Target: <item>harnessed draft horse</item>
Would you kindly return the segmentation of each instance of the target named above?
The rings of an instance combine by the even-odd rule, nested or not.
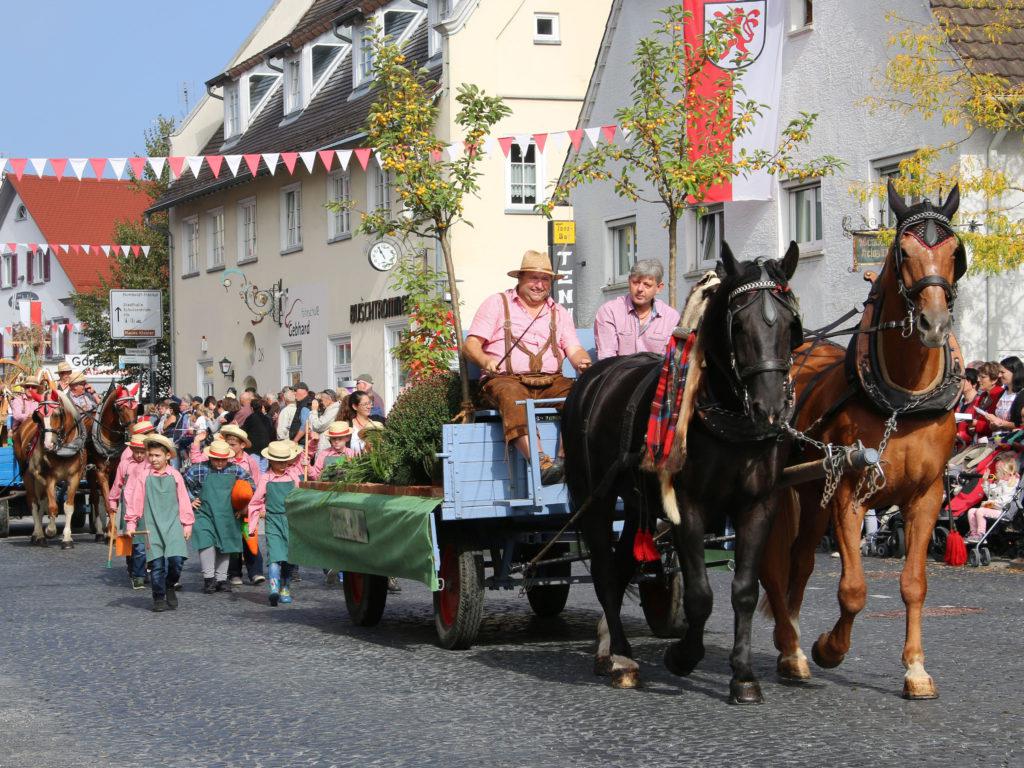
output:
[[[58,515],[56,486],[58,482],[68,481],[64,507],[65,520],[61,545],[62,549],[73,549],[72,526],[76,494],[86,466],[85,442],[87,433],[82,415],[65,393],[53,389],[33,414],[31,420],[23,423],[16,433],[15,446],[16,458],[25,469],[23,476],[27,498],[31,508],[34,524],[31,540],[34,545],[47,546],[47,539],[56,535],[56,519]],[[42,507],[45,502],[50,519],[44,532],[42,521]]]
[[[958,345],[952,334],[952,313],[957,281],[967,269],[965,248],[949,222],[959,207],[959,190],[955,186],[939,209],[926,202],[908,207],[889,183],[889,204],[896,217],[896,235],[878,278],[874,281],[860,322],[847,349],[832,343],[815,342],[798,349],[792,374],[797,394],[794,427],[823,443],[850,444],[860,440],[879,449],[885,476],[834,477],[830,489],[820,482],[799,486],[792,500],[796,507],[776,519],[761,575],[768,609],[775,619],[774,640],[779,653],[777,671],[783,679],[804,680],[810,677],[810,668],[800,647],[799,614],[807,582],[814,567],[814,552],[832,518],[843,566],[838,591],[840,616],[832,630],[821,635],[811,648],[814,662],[825,669],[838,666],[850,648],[853,621],[867,600],[860,548],[862,522],[866,508],[900,507],[905,525],[907,554],[899,584],[906,611],[903,696],[910,699],[936,698],[936,685],[925,669],[920,618],[927,588],[925,567],[931,538],[943,495],[942,475],[956,438],[953,409],[960,393],[963,367]]]
[[[688,427],[685,455],[678,470],[645,471],[639,465],[662,360],[658,355],[641,354],[601,360],[582,375],[567,398],[561,419],[566,472],[571,501],[580,513],[579,530],[589,550],[595,590],[603,608],[595,671],[611,675],[613,687],[631,688],[639,684],[638,670],[619,616],[623,595],[637,568],[632,541],[647,512],[647,524],[664,511],[672,523],[672,534],[684,578],[683,605],[687,624],[684,636],[667,650],[664,663],[674,674],[688,675],[704,655],[703,632],[713,604],[703,555],[705,531],[721,529],[727,511],[737,531],[736,568],[732,589],[735,623],[730,700],[737,703],[761,702],[761,691],[750,665],[751,620],[757,603],[759,562],[775,511],[775,489],[790,450],[789,437],[781,431],[793,404],[789,378],[793,347],[803,341],[798,306],[787,285],[800,259],[794,242],[783,259],[738,263],[724,242],[717,272],[722,281],[702,299],[707,302],[693,349],[701,349],[705,363],[692,420],[681,414],[680,425]],[[613,551],[611,532],[617,497],[624,499],[625,527]]]
[[[120,458],[128,439],[131,427],[135,421],[137,408],[136,394],[139,386],[127,387],[111,382],[95,413],[87,413],[84,417],[84,425],[88,436],[86,447],[88,464],[87,472],[90,488],[90,506],[93,511],[92,518],[93,532],[97,541],[102,538],[108,526],[102,521],[106,516],[107,499],[110,491],[110,486]]]

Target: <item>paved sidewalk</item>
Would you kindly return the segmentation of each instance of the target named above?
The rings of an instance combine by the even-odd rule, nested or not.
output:
[[[708,657],[690,679],[676,679],[661,666],[666,641],[650,637],[636,603],[626,605],[627,625],[645,684],[641,691],[617,691],[592,674],[593,633],[599,610],[590,586],[576,587],[561,618],[540,621],[516,593],[487,593],[485,623],[477,646],[466,652],[446,652],[435,645],[430,592],[407,581],[401,594],[391,597],[380,626],[360,629],[348,623],[341,590],[324,590],[320,573],[306,568],[293,605],[270,609],[262,589],[246,586],[231,595],[201,595],[197,558],[187,562],[179,612],[151,614],[149,592],[129,590],[123,568],[105,569],[106,548],[78,536],[74,551],[31,548],[22,537],[0,541],[0,766],[474,766],[705,766],[1022,765],[1024,573],[1005,569],[968,570],[932,564],[925,633],[928,665],[943,698],[932,702],[904,702],[900,697],[903,624],[896,561],[870,559],[869,605],[855,627],[853,650],[841,668],[829,671],[813,668],[815,681],[795,688],[776,682],[769,626],[761,617],[755,621],[755,666],[763,678],[766,705],[744,709],[726,705],[731,621],[728,572],[712,573],[717,605],[708,636]],[[822,556],[803,613],[804,647],[835,620],[838,561]]]

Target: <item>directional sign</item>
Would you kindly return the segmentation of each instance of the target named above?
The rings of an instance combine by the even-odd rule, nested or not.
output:
[[[142,355],[127,354],[123,355],[119,355],[119,365],[122,367],[126,365],[148,365],[150,362],[150,357],[148,354]]]
[[[159,337],[163,334],[161,290],[110,290],[109,295],[109,314],[112,339],[142,340]]]

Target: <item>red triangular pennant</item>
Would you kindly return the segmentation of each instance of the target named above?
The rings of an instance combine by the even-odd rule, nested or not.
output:
[[[430,153],[431,160],[436,163],[441,161],[442,157],[442,151],[439,149],[432,149]]]
[[[260,161],[260,154],[244,154],[243,158],[252,176],[255,177],[257,174]]]
[[[7,243],[6,244],[6,248],[11,252],[17,252],[17,244],[13,242],[9,242]]]
[[[141,249],[140,245],[135,244],[131,246],[131,251],[133,255],[137,257],[140,255]]]
[[[173,177],[176,178],[180,177],[186,158],[183,156],[169,156],[167,159]]]
[[[361,167],[365,171],[366,171],[372,150],[369,148],[358,148],[354,150],[354,152]]]
[[[26,158],[10,158],[8,161],[14,171],[16,179],[20,181],[21,180],[28,161]]]
[[[224,158],[220,155],[209,155],[205,158],[208,165],[215,178],[219,178],[219,175]]]
[[[280,159],[284,164],[290,175],[293,175],[295,166],[298,159],[298,152],[282,152],[280,155]]]
[[[543,154],[548,134],[546,133],[534,133],[532,137],[536,145],[539,152]]]
[[[601,133],[605,140],[610,143],[614,142],[615,135],[616,131],[616,125],[606,125],[601,127]]]
[[[79,256],[81,252],[81,248],[79,244],[71,244],[71,251],[75,254]]]
[[[501,137],[497,139],[500,146],[505,157],[507,158],[509,154],[512,145],[515,141],[514,137]]]
[[[318,154],[324,166],[326,171],[330,172],[335,155],[335,151],[331,150],[322,150],[318,152]]]
[[[142,180],[146,161],[146,157],[131,157],[128,161],[134,175],[137,180]]]
[[[66,158],[50,158],[50,162],[56,177],[60,182],[64,174],[68,161]]]
[[[103,178],[104,170],[107,162],[106,158],[90,158],[89,162],[94,174],[97,179]]]
[[[567,133],[570,139],[574,150],[578,152],[580,149],[584,133],[583,129],[568,130]]]

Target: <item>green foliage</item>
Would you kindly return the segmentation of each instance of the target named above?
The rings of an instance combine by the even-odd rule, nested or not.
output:
[[[392,350],[392,355],[397,358],[412,380],[430,377],[440,372],[450,370],[457,347],[455,342],[452,310],[441,289],[446,279],[417,259],[405,258],[398,263],[391,278],[391,287],[402,295],[408,295],[407,312],[410,322],[410,328],[402,333],[400,342]]]

